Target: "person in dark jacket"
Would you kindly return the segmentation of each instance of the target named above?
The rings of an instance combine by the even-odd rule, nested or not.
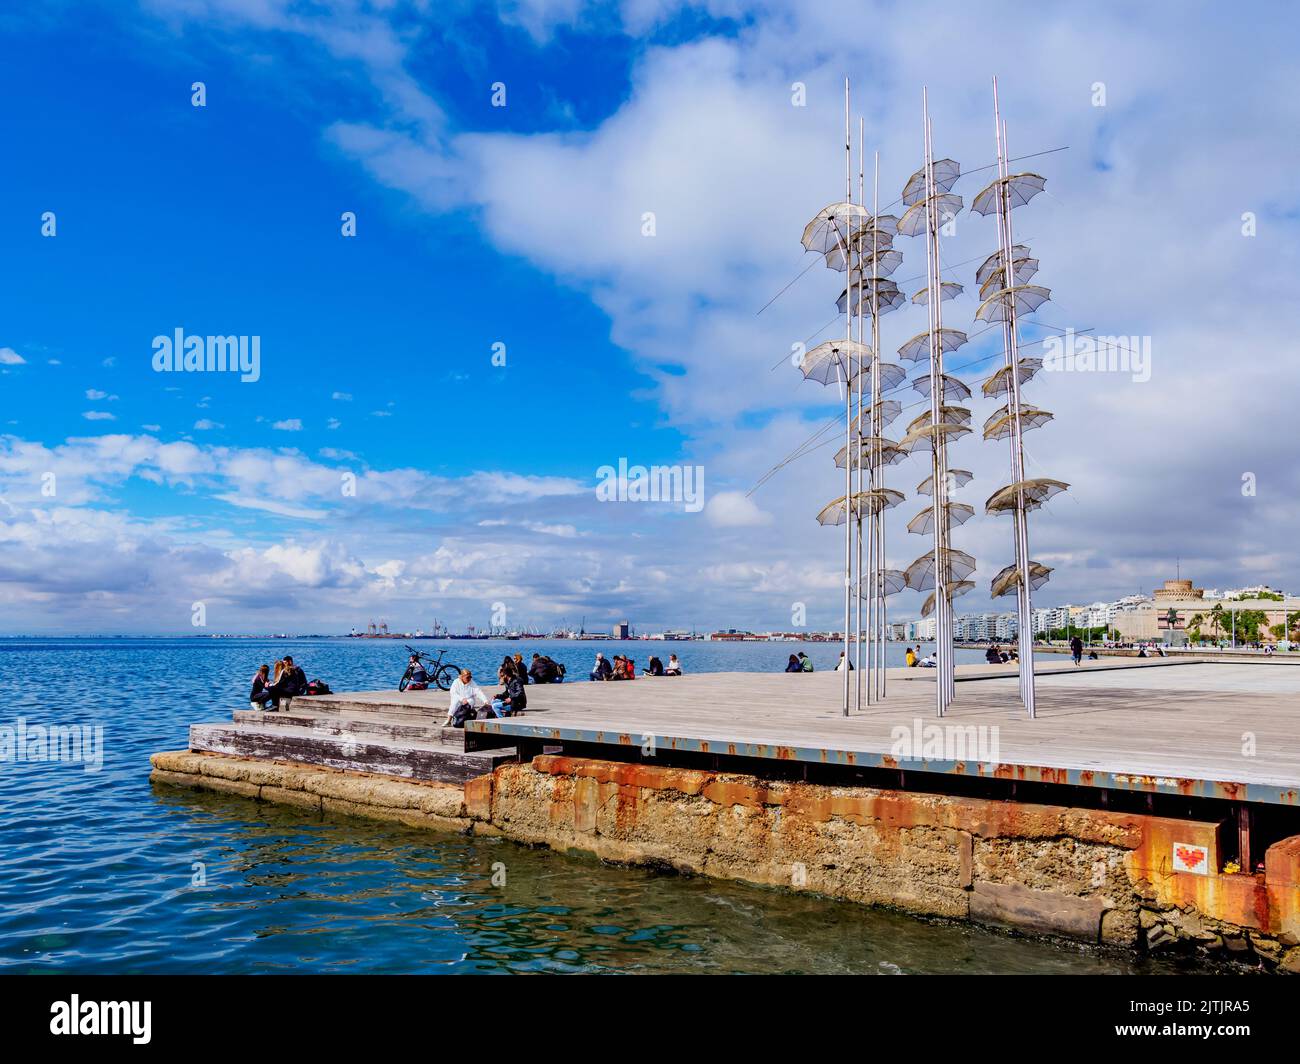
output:
[[[661,660],[656,656],[650,656],[645,674],[651,676],[664,676],[664,668]]]
[[[789,673],[800,673],[804,672],[802,663],[797,655],[791,654],[784,672]]]
[[[590,674],[591,681],[603,681],[608,680],[612,676],[613,670],[609,660],[604,657],[603,653],[598,652]]]
[[[532,663],[528,671],[533,683],[540,684],[557,682],[559,675],[558,665],[554,660],[535,653],[533,656]]]
[[[269,703],[265,708],[269,711],[276,711],[280,709],[282,700],[289,701],[292,697],[290,689],[293,685],[293,681],[291,667],[283,660],[278,660],[275,664],[271,682],[264,686],[262,694]]]
[[[528,671],[524,663],[522,653],[516,653],[512,660],[516,673],[520,678],[522,682],[526,684],[529,682]]]
[[[990,664],[1002,664],[1002,657],[999,649],[996,644],[991,644],[985,654],[986,662]]]
[[[527,697],[524,684],[514,670],[507,670],[504,677],[505,689],[494,696],[491,706],[491,711],[497,718],[522,712],[527,706]]]
[[[287,655],[284,659],[285,669],[283,695],[289,697],[295,697],[303,693],[307,685],[307,681],[304,671],[296,666],[292,657]]]
[[[1077,666],[1081,664],[1083,649],[1083,643],[1081,638],[1076,635],[1070,639],[1070,645],[1074,663]]]
[[[260,709],[266,709],[273,699],[272,695],[268,693],[269,665],[264,664],[259,667],[253,678],[249,702]]]

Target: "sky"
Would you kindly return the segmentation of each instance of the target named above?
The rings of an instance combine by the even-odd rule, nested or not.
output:
[[[1052,299],[1024,329],[1026,343],[1068,330],[1137,338],[1149,365],[1039,373],[1025,397],[1056,416],[1025,438],[1029,473],[1072,485],[1031,519],[1031,555],[1055,571],[1036,604],[1085,603],[1149,590],[1179,570],[1199,585],[1299,587],[1294,541],[1300,485],[1295,449],[1300,158],[1294,12],[1287,4],[1106,4],[1072,8],[919,4],[534,0],[488,3],[327,0],[125,0],[108,4],[55,2],[0,14],[0,114],[8,159],[0,174],[0,634],[347,632],[383,618],[395,629],[472,625],[678,628],[835,629],[842,610],[842,532],[814,519],[843,489],[832,440],[763,477],[836,416],[837,390],[802,381],[791,351],[842,333],[833,307],[844,278],[805,257],[799,238],[806,220],[844,195],[843,78],[864,124],[868,199],[877,152],[883,212],[921,161],[922,89],[928,90],[936,154],[961,161],[966,204],[988,182],[996,155],[991,78],[997,75],[1010,152],[1047,179],[1046,192],[1015,213],[1016,239],[1031,246]],[[1007,480],[1007,448],[976,433],[954,444],[951,462],[976,476],[957,496],[978,514],[952,536],[980,565],[958,613],[1013,607],[987,598],[988,580],[1013,558],[1009,521],[983,513],[983,500]],[[976,426],[996,407],[977,387],[1002,359],[997,333],[977,334],[975,268],[997,245],[993,221],[963,210],[943,246],[944,276],[965,284],[943,319],[973,337],[949,365],[975,388]],[[258,343],[258,373],[158,371],[155,337],[236,335]],[[692,470],[699,498],[649,501],[602,497],[602,469],[620,463]],[[901,569],[930,546],[903,526],[924,504],[920,455],[888,473],[908,499],[889,515],[887,555]],[[884,355],[925,327],[925,308],[910,305],[880,321]],[[910,294],[924,275],[923,242],[899,237],[901,287]],[[921,594],[891,598],[891,618],[918,617]],[[922,397],[903,385],[900,436]]]

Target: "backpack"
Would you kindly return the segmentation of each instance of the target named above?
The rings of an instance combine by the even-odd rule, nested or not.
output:
[[[332,693],[328,684],[318,678],[309,682],[301,693],[308,696],[321,695],[326,695]]]

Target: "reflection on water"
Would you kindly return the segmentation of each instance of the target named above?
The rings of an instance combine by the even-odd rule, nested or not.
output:
[[[242,696],[244,662],[289,648],[191,640],[156,644],[0,644],[0,721],[104,725],[106,755],[101,772],[86,772],[78,765],[26,761],[0,765],[0,971],[161,972],[845,972],[895,974],[922,972],[1109,972],[1174,970],[1169,965],[950,925],[787,892],[625,868],[494,840],[420,832],[386,824],[329,818],[231,797],[149,785],[148,754],[183,747],[189,721],[224,717]],[[387,664],[392,647],[349,643],[293,644],[295,657],[314,661],[337,688],[360,685]],[[86,677],[86,690],[71,690],[55,704],[32,676]],[[190,676],[191,698],[179,698],[161,676]],[[739,649],[735,661],[763,650]]]

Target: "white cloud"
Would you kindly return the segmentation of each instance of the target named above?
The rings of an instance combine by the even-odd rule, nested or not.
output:
[[[0,347],[0,365],[19,365],[26,364],[26,360],[10,347]]]
[[[705,513],[710,524],[721,528],[744,527],[752,527],[771,524],[774,516],[760,509],[751,498],[739,491],[725,491],[713,495],[706,506]]]
[[[206,418],[197,420],[193,426],[195,430],[205,431],[224,428],[224,425]]]
[[[287,419],[274,422],[272,428],[278,430],[296,432],[302,430],[302,420],[296,419]]]
[[[345,401],[352,401],[352,394],[336,391],[331,394],[332,400]]]
[[[87,411],[82,414],[84,419],[95,421],[107,421],[116,420],[116,416],[110,412],[98,411]]]

